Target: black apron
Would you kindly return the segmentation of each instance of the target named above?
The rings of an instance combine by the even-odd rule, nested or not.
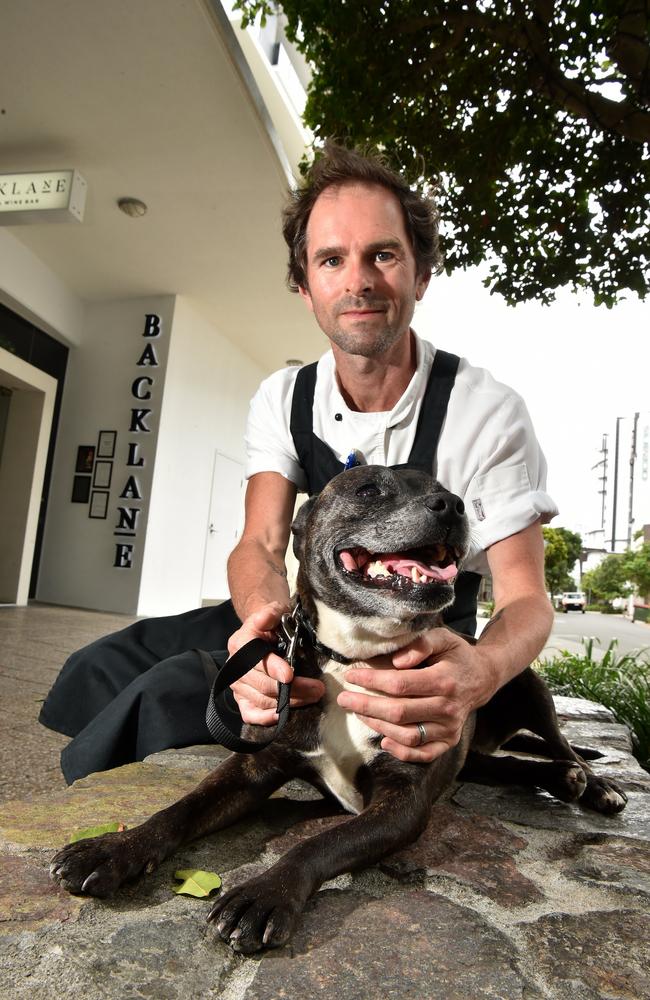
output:
[[[136,761],[161,750],[213,742],[205,722],[206,701],[212,678],[207,676],[195,649],[214,650],[217,660],[225,658],[228,639],[241,624],[230,600],[218,606],[205,607],[178,615],[145,619],[94,642],[69,657],[45,701],[38,719],[43,725],[73,738],[61,754],[62,772],[69,783],[89,774]],[[300,369],[294,389],[290,427],[301,466],[306,474],[309,495],[316,493],[344,468],[329,447],[313,434],[312,413],[317,364]],[[403,466],[431,472],[459,359],[440,350],[436,351],[409,460]],[[481,576],[462,572],[457,579],[455,602],[445,615],[445,621],[458,631],[474,636],[476,625],[476,602]]]
[[[313,404],[317,374],[317,362],[300,369],[297,375],[292,401],[290,428],[299,461],[307,480],[307,491],[310,496],[319,493],[330,480],[344,470],[344,464],[338,460],[330,447],[313,433]],[[438,444],[460,360],[458,356],[440,350],[436,350],[421,408],[413,444],[407,462],[391,467],[395,469],[411,468],[435,475],[435,463]],[[442,613],[445,623],[460,633],[474,637],[476,632],[477,599],[482,576],[472,572],[461,572],[456,579],[454,603]]]

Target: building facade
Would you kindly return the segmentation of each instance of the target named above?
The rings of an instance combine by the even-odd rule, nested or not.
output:
[[[320,355],[323,341],[299,302],[284,287],[285,254],[280,231],[280,209],[306,143],[289,91],[296,75],[284,46],[269,42],[269,26],[243,36],[219,3],[208,0],[142,0],[138,3],[73,0],[63,5],[27,0],[3,13],[0,142],[0,252],[0,604],[40,601],[133,614],[170,614],[226,597],[225,562],[241,524],[245,420],[249,401],[261,378],[293,357],[308,361]],[[86,187],[82,216],[51,219],[36,203],[55,171],[76,171]],[[31,201],[12,216],[9,198]]]

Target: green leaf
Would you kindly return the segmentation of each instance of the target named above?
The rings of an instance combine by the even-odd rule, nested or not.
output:
[[[74,843],[81,840],[99,836],[106,833],[116,832],[120,832],[126,829],[124,823],[113,822],[77,831],[71,836],[70,843]]]
[[[188,895],[195,897],[202,898],[209,897],[212,893],[220,888],[222,884],[220,876],[215,873],[192,869],[187,869],[174,872],[174,878],[181,881],[181,885],[173,887],[173,893]]]

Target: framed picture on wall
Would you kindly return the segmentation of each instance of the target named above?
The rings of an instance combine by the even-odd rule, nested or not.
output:
[[[77,455],[75,469],[75,473],[92,473],[95,454],[95,445],[79,445],[77,449]]]
[[[76,503],[88,503],[90,495],[91,479],[90,475],[75,475],[73,479],[73,486],[71,502]]]
[[[111,481],[113,462],[99,459],[95,465],[93,479],[93,488],[104,489],[109,489]]]
[[[97,448],[97,458],[105,459],[114,457],[117,432],[109,430],[103,430],[99,432]]]
[[[107,515],[109,495],[108,491],[99,491],[93,490],[91,497],[88,518],[101,519],[106,519]]]

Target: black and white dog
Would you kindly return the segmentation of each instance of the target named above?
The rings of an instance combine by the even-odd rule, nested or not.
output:
[[[278,739],[256,754],[234,754],[183,799],[135,828],[69,844],[52,859],[51,876],[67,890],[102,897],[112,894],[122,883],[155,868],[180,845],[234,823],[290,779],[298,777],[335,796],[353,816],[336,827],[298,844],[263,874],[220,896],[210,913],[221,937],[244,954],[286,943],[309,897],[328,879],[373,862],[415,840],[426,825],[433,804],[462,770],[465,778],[541,786],[564,801],[575,801],[606,814],[624,809],[626,796],[611,782],[596,777],[559,731],[551,697],[541,678],[528,668],[467,721],[459,744],[429,764],[403,763],[380,749],[381,737],[336,704],[347,666],[331,654],[353,662],[394,651],[441,622],[440,612],[453,601],[456,572],[468,552],[469,532],[462,501],[424,473],[364,465],[340,474],[302,507],[292,527],[299,570],[296,596],[318,639],[302,645],[297,666],[299,673],[324,679],[327,693],[318,704],[292,711]],[[543,761],[490,755],[503,745],[549,759]],[[269,731],[247,726],[246,737],[267,740]]]

